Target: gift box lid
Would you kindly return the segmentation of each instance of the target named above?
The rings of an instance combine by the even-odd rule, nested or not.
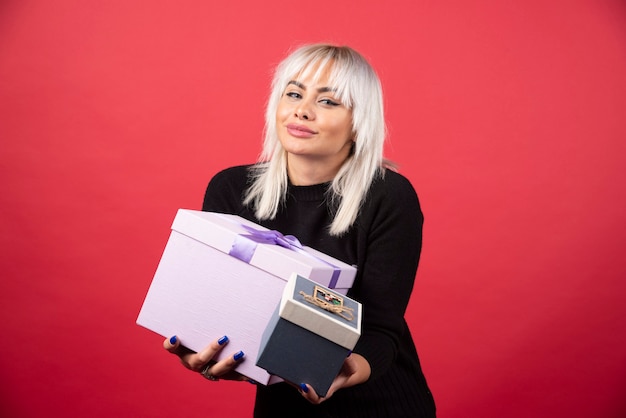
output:
[[[210,246],[220,251],[238,258],[249,264],[267,271],[287,281],[294,272],[317,282],[328,284],[329,288],[350,289],[356,275],[356,268],[341,261],[299,243],[295,237],[283,235],[279,232],[270,230],[236,215],[200,211],[185,209],[179,209],[172,225],[173,230]],[[284,263],[276,263],[277,256],[284,260]]]
[[[324,338],[350,350],[354,348],[361,334],[362,304],[297,274],[293,274],[285,288],[280,303],[279,314],[280,318],[284,319],[323,337]]]

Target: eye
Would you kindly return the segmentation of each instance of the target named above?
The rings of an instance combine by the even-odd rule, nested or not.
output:
[[[330,106],[338,106],[341,104],[338,102],[328,98],[325,98],[318,101],[322,104]]]
[[[295,91],[289,91],[285,93],[285,97],[286,96],[293,99],[298,99],[302,98],[301,94]]]

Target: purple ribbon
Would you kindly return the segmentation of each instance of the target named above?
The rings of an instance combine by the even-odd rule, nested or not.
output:
[[[296,237],[292,235],[284,235],[277,231],[273,230],[262,231],[242,224],[238,224],[248,232],[247,234],[238,234],[234,241],[228,254],[245,262],[250,263],[258,244],[264,244],[277,245],[297,252],[313,258],[326,264],[333,268],[333,272],[328,287],[332,289],[336,287],[341,270],[336,266],[328,262],[305,251],[302,245]]]
[[[229,255],[233,256],[247,263],[252,259],[258,244],[265,244],[278,245],[285,248],[293,250],[298,249],[302,249],[302,245],[297,238],[291,235],[285,236],[276,230],[266,231],[257,230],[246,225],[240,225],[250,234],[239,234],[236,238],[232,245]]]

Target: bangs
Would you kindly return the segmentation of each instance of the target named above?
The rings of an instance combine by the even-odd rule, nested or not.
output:
[[[354,60],[351,54],[341,48],[330,48],[326,49],[319,49],[307,54],[308,51],[303,51],[288,62],[286,64],[278,81],[283,92],[290,80],[301,81],[310,77],[313,83],[318,83],[323,75],[328,74],[328,87],[332,89],[337,98],[348,108],[352,108],[354,100],[353,94],[356,86],[350,81],[360,79],[356,73],[360,66],[351,65]]]

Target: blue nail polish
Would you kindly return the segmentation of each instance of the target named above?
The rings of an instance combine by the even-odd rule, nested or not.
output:
[[[347,355],[346,357],[349,357],[352,353],[352,351],[350,350]]]
[[[225,343],[229,341],[228,337],[226,336],[221,337],[218,341],[218,343],[220,346],[225,344]]]
[[[175,335],[171,337],[169,341],[171,345],[175,345],[177,342],[177,336]]]
[[[300,389],[305,393],[308,393],[309,391],[309,390],[306,384],[305,383],[301,383],[300,385]]]
[[[240,359],[244,357],[244,355],[245,355],[243,351],[238,351],[233,357],[233,358],[235,361],[239,361]]]

